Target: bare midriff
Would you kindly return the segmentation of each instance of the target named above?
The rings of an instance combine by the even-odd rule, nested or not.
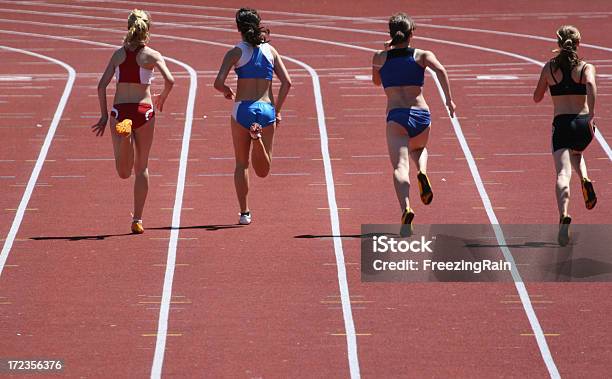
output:
[[[271,92],[272,81],[266,79],[252,78],[242,78],[237,81],[236,101],[258,101],[272,103],[270,94]]]
[[[387,112],[393,109],[400,108],[416,108],[429,110],[428,106],[422,94],[422,88],[418,86],[400,86],[396,87],[388,87],[384,89],[387,96]]]
[[[137,103],[138,104],[143,103],[152,105],[152,99],[150,89],[150,85],[146,84],[132,83],[118,83],[116,88],[116,92],[114,98],[113,104]]]

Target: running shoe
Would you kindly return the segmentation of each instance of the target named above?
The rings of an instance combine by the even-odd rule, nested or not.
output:
[[[559,223],[558,242],[560,246],[567,246],[570,240],[570,225],[572,220],[570,216],[569,215],[567,216],[562,216],[560,219]]]
[[[117,123],[115,127],[116,132],[120,135],[124,137],[126,137],[130,136],[132,129],[132,120],[128,119],[124,119],[123,121]]]
[[[586,208],[590,210],[594,208],[597,202],[597,199],[593,185],[590,179],[586,178],[582,178],[582,190],[583,196],[585,203]]]
[[[422,201],[425,205],[429,205],[433,199],[433,193],[431,187],[430,181],[425,173],[419,172],[417,176],[420,193],[420,197]]]
[[[402,215],[401,222],[400,235],[403,237],[408,237],[412,235],[413,231],[413,227],[412,223],[415,215],[412,209],[408,207],[404,211]]]
[[[133,220],[131,226],[131,230],[133,234],[142,234],[144,233],[144,229],[142,224],[142,220]]]
[[[239,220],[239,224],[242,225],[248,225],[251,223],[252,217],[250,211],[246,212],[242,212],[238,215],[240,216]]]
[[[249,132],[252,139],[256,140],[261,138],[262,134],[261,134],[263,129],[262,129],[261,125],[257,123],[253,123],[250,128]]]

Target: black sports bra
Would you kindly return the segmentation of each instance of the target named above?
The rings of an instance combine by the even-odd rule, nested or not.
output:
[[[586,62],[582,68],[580,74],[580,78],[578,82],[575,82],[572,78],[571,74],[571,70],[566,70],[561,67],[562,73],[562,78],[560,82],[556,80],[553,73],[552,64],[549,65],[552,77],[556,84],[549,86],[551,96],[574,95],[587,95],[586,85],[581,83],[585,69],[587,65]]]

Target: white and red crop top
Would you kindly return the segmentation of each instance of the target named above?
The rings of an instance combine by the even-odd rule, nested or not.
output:
[[[139,46],[136,50],[130,51],[127,47],[123,47],[126,53],[126,58],[115,70],[115,76],[117,83],[137,83],[150,85],[153,79],[153,69],[147,69],[138,65],[136,58],[139,52],[145,46]]]

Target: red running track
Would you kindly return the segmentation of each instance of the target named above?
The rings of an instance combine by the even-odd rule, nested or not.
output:
[[[288,64],[295,83],[276,142],[273,176],[265,180],[253,179],[252,202],[256,222],[247,228],[235,226],[236,208],[231,176],[233,165],[228,123],[229,103],[217,95],[210,85],[226,48],[159,37],[166,35],[234,44],[236,33],[166,26],[161,23],[232,28],[232,10],[150,6],[156,24],[152,44],[166,55],[184,61],[198,71],[198,89],[183,205],[163,373],[170,377],[201,376],[349,376],[347,349],[337,278],[313,88],[309,73],[294,64]],[[110,49],[83,50],[84,44],[1,35],[1,44],[35,50],[70,63],[79,75],[42,172],[27,211],[1,279],[4,341],[0,356],[45,355],[65,358],[69,376],[149,376],[153,359],[189,80],[183,70],[173,65],[179,79],[168,110],[159,116],[151,166],[153,183],[146,214],[147,234],[137,237],[124,235],[130,207],[130,182],[114,178],[109,139],[95,140],[86,129],[96,116],[95,83],[108,58]],[[546,376],[547,371],[513,284],[362,284],[359,277],[358,232],[362,222],[395,222],[398,216],[384,145],[384,113],[384,96],[368,82],[353,79],[369,73],[370,53],[316,42],[288,40],[278,35],[297,35],[378,49],[385,36],[299,26],[303,23],[384,32],[384,25],[263,12],[264,18],[290,21],[290,25],[274,25],[274,44],[283,54],[310,64],[320,76],[343,242],[361,375],[378,377],[469,376],[486,377],[507,375]],[[448,67],[459,109],[460,121],[499,220],[503,223],[554,223],[556,216],[552,187],[552,163],[548,153],[550,106],[532,106],[530,93],[540,68],[508,56],[417,40],[419,47],[433,50]],[[561,376],[604,377],[610,357],[610,336],[605,327],[611,307],[608,284],[528,284],[529,294]],[[419,223],[488,223],[486,215],[463,154],[431,80],[427,79],[427,99],[434,115],[430,170],[437,198],[429,208],[415,205]],[[468,4],[444,6],[446,16],[436,16],[437,9],[414,8],[423,23],[512,31],[548,36],[562,19],[544,19],[550,4],[512,6],[490,1],[484,10]],[[83,24],[122,31],[124,14],[88,8],[4,5],[0,18],[24,17],[30,21],[59,24],[55,26],[2,22],[2,29],[116,43],[122,34],[65,29],[61,25]],[[44,105],[31,110],[16,99],[11,112],[30,112],[17,133],[5,133],[15,143],[40,136],[31,124],[54,113],[66,75],[56,66],[23,64],[7,74],[54,74],[54,80],[38,93]],[[515,52],[542,61],[548,57],[549,43],[493,35],[419,27],[418,35]],[[591,176],[596,179],[602,206],[587,214],[575,196],[571,211],[579,222],[609,223],[611,213],[604,201],[610,197],[609,159],[595,142],[587,154]],[[29,147],[8,152],[2,175],[10,186],[26,182],[40,145],[31,142]],[[260,3],[260,9],[344,15],[347,7],[275,4]],[[392,3],[351,9],[351,15],[383,18],[402,7]],[[593,20],[575,15],[586,41],[606,45]],[[508,73],[518,73],[521,80],[511,83],[474,81],[475,75]],[[609,88],[602,77],[597,114],[602,123],[611,117],[605,105]],[[605,3],[594,3],[587,9],[563,9],[568,13],[609,15]],[[7,185],[6,208],[16,208],[23,191]],[[607,53],[588,49],[588,60],[607,60]],[[112,8],[118,4],[98,2],[78,6]],[[13,220],[9,215],[0,224],[4,234]],[[17,122],[1,117],[1,131]],[[526,202],[521,188],[529,188],[533,202]],[[607,74],[606,62],[600,62],[598,74]],[[492,16],[454,16],[495,12]],[[116,21],[86,17],[115,17]],[[12,53],[8,59],[25,60]]]

